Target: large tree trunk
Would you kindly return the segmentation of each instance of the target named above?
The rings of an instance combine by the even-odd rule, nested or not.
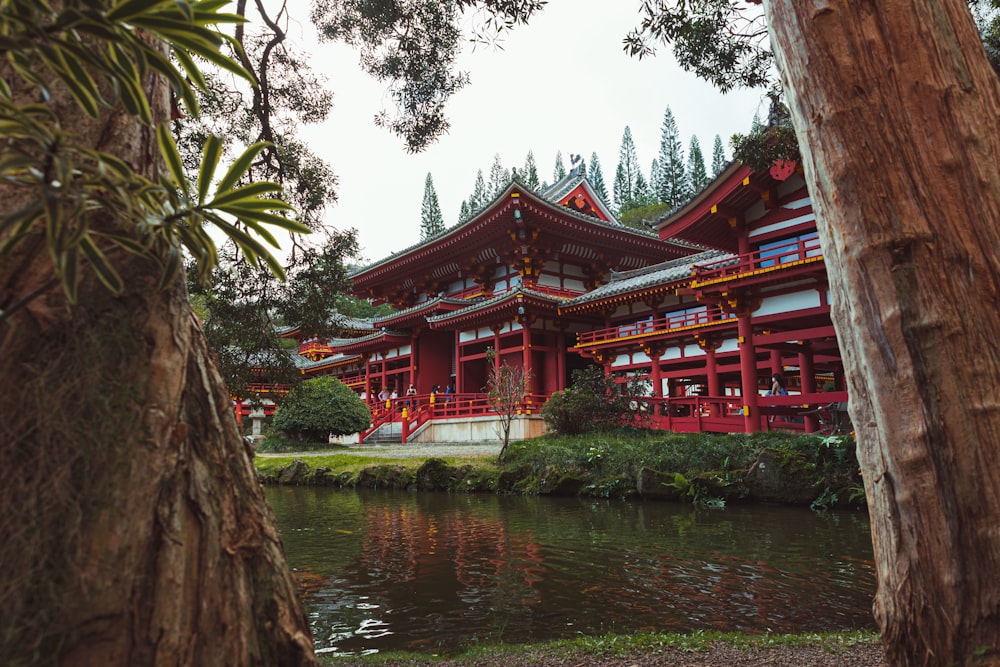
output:
[[[157,285],[159,270],[151,261],[119,253],[110,255],[128,284],[123,295],[114,298],[84,267],[79,304],[70,306],[57,282],[44,238],[34,233],[0,267],[0,308],[6,309],[39,289],[42,295],[0,323],[0,536],[0,663],[83,665],[302,665],[315,663],[306,619],[287,565],[273,516],[233,418],[231,403],[187,300],[182,276],[163,291]],[[154,133],[125,114],[108,114],[95,122],[87,121],[75,107],[57,98],[53,105],[64,126],[80,143],[115,153],[139,171],[151,176],[158,157]],[[24,193],[0,187],[0,216],[16,209]],[[148,81],[161,118],[167,110],[167,92],[152,78]],[[93,225],[129,229],[135,221],[95,220]],[[21,90],[22,100],[37,93]]]
[[[851,407],[871,516],[878,582],[874,611],[892,665],[967,665],[1000,663],[1000,327],[1000,120],[1000,92],[964,0],[915,0],[911,2],[765,0],[772,40],[797,132],[831,282],[834,319],[850,384]]]

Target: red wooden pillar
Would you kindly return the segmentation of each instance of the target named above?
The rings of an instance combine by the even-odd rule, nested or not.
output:
[[[422,392],[423,388],[419,385],[418,378],[418,334],[415,330],[411,335],[410,352],[410,374],[409,383],[413,384],[417,390]],[[407,387],[401,387],[400,392],[401,396],[406,390]]]
[[[533,381],[534,383],[532,368],[531,335],[531,331],[527,323],[522,323],[522,365],[525,376],[525,394],[529,396],[533,394]]]
[[[713,416],[721,416],[721,404],[718,400],[724,397],[720,385],[718,372],[716,351],[722,341],[715,337],[698,337],[698,345],[705,351],[706,357],[706,388],[708,397],[714,399],[710,404],[710,414]]]
[[[772,375],[779,373],[784,377],[784,369],[782,361],[781,351],[772,349],[770,352],[770,366]],[[785,378],[787,387],[788,378]]]
[[[560,322],[560,327],[557,336],[557,349],[555,390],[562,390],[567,387],[566,368],[566,358],[568,353],[565,330],[564,326]]]
[[[381,361],[381,369],[380,373],[381,383],[381,389],[387,393],[391,393],[388,386],[387,375],[387,370],[386,353],[384,352],[379,353]]]
[[[798,355],[800,371],[801,393],[814,393],[816,389],[814,365],[814,361],[812,352],[807,346]],[[804,428],[805,432],[810,433],[816,432],[819,428],[818,417],[814,414],[806,414],[804,420]]]
[[[458,393],[464,391],[463,384],[463,375],[462,371],[463,359],[460,337],[460,332],[456,329],[455,334],[454,352],[455,356],[455,392]]]
[[[758,406],[756,353],[753,341],[753,331],[751,313],[750,309],[742,309],[738,314],[738,327],[741,379],[741,388],[744,418],[744,428],[746,433],[754,433],[760,431],[760,416],[758,412]]]

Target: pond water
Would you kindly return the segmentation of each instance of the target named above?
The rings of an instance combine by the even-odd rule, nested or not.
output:
[[[868,516],[862,512],[815,513],[803,508],[731,506],[717,511],[672,503],[633,503],[575,498],[521,497],[270,487],[266,494],[276,513],[290,564],[308,589],[306,603],[317,651],[353,654],[402,649],[430,652],[453,652],[479,641],[519,643],[609,632],[724,630],[790,632],[875,629],[870,609],[875,586]]]

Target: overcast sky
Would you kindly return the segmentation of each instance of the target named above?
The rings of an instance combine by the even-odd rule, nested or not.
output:
[[[471,83],[451,99],[448,111],[451,131],[419,155],[406,154],[403,140],[374,125],[373,116],[390,102],[383,85],[360,71],[357,54],[344,45],[317,44],[305,10],[293,14],[301,19],[288,35],[296,45],[314,54],[313,67],[327,77],[335,105],[325,125],[303,127],[302,134],[339,176],[339,202],[328,210],[327,223],[338,228],[357,228],[364,262],[373,262],[418,242],[421,210],[426,174],[431,172],[446,226],[456,224],[461,203],[471,195],[478,169],[487,180],[496,153],[506,168],[523,166],[528,151],[533,150],[541,180],[552,182],[557,150],[569,168],[569,154],[598,155],[610,195],[624,128],[630,126],[645,177],[658,152],[664,111],[669,106],[675,117],[686,153],[692,135],[697,135],[709,170],[715,134],[721,135],[730,159],[729,136],[748,130],[755,112],[766,118],[767,110],[762,92],[741,90],[725,95],[676,66],[669,51],[661,49],[655,58],[640,61],[623,53],[622,39],[638,22],[638,2],[627,0],[552,0],[529,24],[504,35],[501,49],[467,47],[459,63],[471,75]]]

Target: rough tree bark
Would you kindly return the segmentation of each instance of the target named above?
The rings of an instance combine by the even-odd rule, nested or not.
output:
[[[964,0],[915,0],[908,2],[765,0],[772,41],[799,141],[830,276],[834,319],[850,384],[851,406],[871,516],[878,582],[874,611],[892,665],[971,665],[1000,663],[1000,361],[1000,307],[1000,91]]]
[[[157,285],[159,270],[152,262],[120,253],[111,255],[128,286],[115,298],[84,268],[78,305],[69,305],[55,278],[51,259],[41,234],[33,234],[0,265],[0,308],[6,309],[40,288],[43,294],[0,324],[0,507],[1,634],[0,664],[120,665],[314,665],[307,621],[285,560],[275,522],[232,415],[231,403],[186,297],[183,276],[161,291]],[[149,177],[158,159],[155,133],[126,114],[111,113],[89,122],[72,103],[56,98],[52,104],[63,127],[81,143],[115,154]],[[170,106],[163,84],[152,77],[147,84],[162,119]],[[16,209],[24,193],[0,186],[0,216]],[[134,221],[95,220],[95,226],[134,226]],[[22,100],[36,95],[35,91],[20,90]]]

